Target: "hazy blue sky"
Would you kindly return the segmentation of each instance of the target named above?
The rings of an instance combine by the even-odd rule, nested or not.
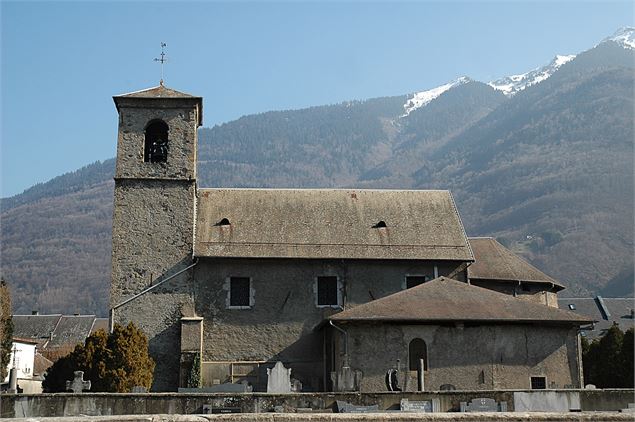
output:
[[[464,74],[485,82],[505,75],[520,73],[548,63],[557,54],[573,54],[590,48],[620,27],[634,25],[633,2],[518,2],[345,2],[120,2],[1,2],[1,11],[2,197],[12,196],[33,185],[95,161],[115,156],[117,117],[111,96],[158,85],[161,67],[152,60],[160,54],[160,41],[165,41],[170,62],[165,69],[166,86],[205,97],[204,126],[211,126],[253,113],[409,93],[432,88]]]

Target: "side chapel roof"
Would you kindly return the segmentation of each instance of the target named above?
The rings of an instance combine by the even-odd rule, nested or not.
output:
[[[435,190],[371,190],[349,189],[200,189],[196,221],[194,255],[202,257],[324,258],[347,259],[425,259],[473,261],[473,256],[453,199],[449,191]]]
[[[540,322],[546,324],[556,324],[561,323],[579,325],[591,323],[592,319],[575,313],[520,299],[512,296],[444,277],[440,277],[431,281],[349,309],[333,315],[328,318],[334,321],[369,322],[373,321],[412,322],[465,322],[520,323]]]
[[[478,279],[504,281],[525,282],[549,284],[553,284],[556,290],[561,290],[565,288],[562,284],[555,280],[521,258],[491,237],[470,237],[469,241],[475,256],[475,262],[468,269],[468,277],[471,279]]]

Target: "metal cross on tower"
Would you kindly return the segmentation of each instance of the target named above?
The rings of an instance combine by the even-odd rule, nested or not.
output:
[[[161,58],[154,58],[155,63],[156,62],[160,62],[161,64],[161,76],[160,85],[163,86],[164,68],[164,63],[168,61],[166,54],[163,49],[168,45],[166,43],[162,42],[161,43],[161,50],[162,48],[161,55],[160,53]]]

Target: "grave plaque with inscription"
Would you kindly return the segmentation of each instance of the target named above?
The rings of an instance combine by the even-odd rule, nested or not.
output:
[[[400,410],[404,412],[419,413],[429,413],[433,411],[432,400],[416,401],[411,401],[407,399],[401,399],[400,406]]]
[[[350,403],[338,400],[336,401],[337,409],[338,413],[374,413],[379,412],[378,405],[365,406],[358,405],[354,405]]]
[[[461,412],[507,412],[507,402],[497,403],[494,399],[488,398],[474,398],[469,403],[465,402],[460,402],[460,408]]]

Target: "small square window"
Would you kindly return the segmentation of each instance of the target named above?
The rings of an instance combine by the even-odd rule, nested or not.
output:
[[[430,280],[430,276],[420,275],[414,275],[410,276],[406,276],[406,289],[408,289],[424,283]]]
[[[541,377],[531,377],[531,389],[546,389],[546,377],[545,377],[539,376]]]
[[[335,306],[339,305],[339,291],[338,280],[336,276],[323,276],[317,278],[317,306]]]
[[[229,305],[232,307],[250,307],[250,278],[246,277],[230,277],[230,290],[229,292],[230,296]]]

